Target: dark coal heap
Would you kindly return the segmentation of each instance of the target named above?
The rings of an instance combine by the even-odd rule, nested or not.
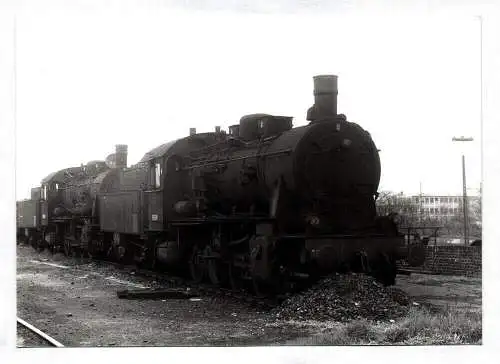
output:
[[[391,287],[385,287],[372,277],[361,274],[355,274],[341,275],[337,274],[324,279],[303,293],[288,298],[279,306],[273,309],[272,313],[279,319],[298,320],[332,320],[342,322],[364,318],[370,320],[378,321],[394,319],[408,313],[409,299],[405,293],[398,289]]]

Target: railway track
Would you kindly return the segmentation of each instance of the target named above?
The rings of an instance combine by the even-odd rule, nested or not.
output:
[[[196,282],[186,277],[149,269],[141,268],[134,264],[113,261],[95,257],[89,258],[66,257],[72,260],[80,259],[84,264],[93,263],[103,266],[111,266],[121,271],[133,274],[137,276],[151,278],[167,288],[189,288],[193,294],[225,299],[241,302],[255,308],[266,310],[271,309],[279,305],[291,295],[296,294],[307,287],[285,294],[265,295],[255,295],[244,289],[238,290],[216,286],[208,283]],[[142,299],[154,299],[157,294],[153,288],[143,287],[145,294],[141,294]],[[94,271],[81,268],[77,266],[72,266],[72,268],[89,273],[94,273]],[[411,274],[411,271],[400,271],[401,274]],[[146,294],[147,289],[151,291],[150,297]],[[127,295],[123,295],[122,298]]]
[[[275,307],[284,300],[287,296],[256,296],[243,289],[238,291],[201,282],[194,282],[188,278],[159,271],[141,268],[133,264],[126,264],[98,258],[94,258],[90,259],[86,258],[81,258],[82,265],[85,264],[94,263],[103,266],[101,267],[109,266],[113,267],[120,271],[133,274],[138,277],[152,278],[163,286],[170,288],[188,288],[194,293],[200,295],[233,300],[241,302],[256,308],[265,310]],[[96,273],[91,269],[85,269],[78,264],[67,266],[86,273]],[[74,261],[76,260],[72,257],[66,257]],[[144,288],[145,291],[150,288]],[[48,264],[56,266],[55,264]]]
[[[93,258],[91,262],[96,262],[113,266],[122,271],[129,272],[134,272],[135,275],[144,277],[153,278],[157,281],[167,285],[171,288],[186,287],[201,295],[208,295],[214,297],[221,297],[236,300],[258,308],[269,309],[275,307],[287,297],[285,296],[267,296],[263,297],[255,296],[244,290],[237,291],[204,283],[195,282],[186,278],[152,270],[140,268],[135,265],[128,265],[107,260]]]
[[[37,337],[41,339],[50,346],[57,347],[65,347],[62,344],[47,334],[22,319],[18,317],[17,318],[17,323],[19,324],[30,332],[36,335]]]

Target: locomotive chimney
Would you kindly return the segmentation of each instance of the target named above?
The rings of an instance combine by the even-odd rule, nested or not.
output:
[[[122,169],[127,167],[127,163],[128,147],[127,145],[120,144],[115,146],[115,167],[119,169]]]
[[[190,128],[189,131],[189,135],[191,136],[196,135],[196,128]]]
[[[319,75],[313,77],[314,85],[314,97],[315,101],[313,106],[308,111],[307,116],[307,120],[312,121],[321,121],[337,117],[337,99],[338,89],[337,82],[338,76],[334,75]]]

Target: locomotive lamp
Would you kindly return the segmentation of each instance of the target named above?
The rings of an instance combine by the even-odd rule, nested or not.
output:
[[[400,224],[402,220],[400,215],[396,213],[392,216],[392,220],[394,224],[398,225]]]
[[[307,219],[306,219],[309,224],[313,226],[318,226],[320,224],[320,220],[319,217],[315,216],[308,216]]]

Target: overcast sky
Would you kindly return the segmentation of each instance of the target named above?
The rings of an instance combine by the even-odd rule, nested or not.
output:
[[[170,2],[154,6],[134,5],[93,9],[89,7],[26,7],[17,14],[17,198],[27,197],[31,187],[53,171],[104,157],[114,151],[114,144],[129,144],[129,164],[137,162],[146,151],[167,141],[188,135],[190,126],[202,131],[212,131],[217,124],[226,128],[247,113],[262,112],[294,116],[294,126],[306,125],[306,109],[313,104],[312,75],[335,74],[339,76],[338,111],[370,132],[381,153],[382,173],[380,189],[418,193],[420,182],[424,193],[462,193],[461,152],[466,153],[468,187],[479,188],[480,178],[480,28],[478,18],[472,15],[440,13],[390,16],[382,13],[352,13],[347,5],[321,12],[297,3],[303,11],[299,15],[280,1],[267,15],[260,12],[267,7],[260,1],[248,12],[216,12],[218,2],[191,2],[184,9]],[[452,136],[473,136],[473,143],[451,143]]]

